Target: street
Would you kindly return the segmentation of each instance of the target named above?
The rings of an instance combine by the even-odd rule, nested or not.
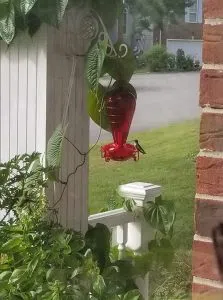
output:
[[[186,120],[194,119],[199,116],[200,112],[199,105],[199,72],[191,72],[189,73],[174,73],[160,74],[156,73],[148,74],[137,74],[133,76],[131,83],[136,89],[138,96],[136,110],[132,124],[131,131],[141,131],[164,126],[170,123],[178,122]],[[100,131],[99,127],[95,123],[91,121],[90,128],[90,142],[93,143],[97,138]],[[104,140],[109,138],[110,134],[104,131],[102,131],[100,140]]]

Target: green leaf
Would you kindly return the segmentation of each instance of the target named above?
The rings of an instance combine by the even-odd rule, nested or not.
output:
[[[136,206],[136,204],[134,200],[132,199],[129,199],[125,200],[125,201],[123,205],[124,209],[129,212],[133,212]]]
[[[101,224],[97,224],[94,228],[92,228],[87,232],[85,236],[86,244],[87,248],[91,249],[94,256],[96,260],[101,271],[103,271],[104,268],[110,261],[109,255],[110,251],[110,244],[111,234],[109,230],[105,225]]]
[[[41,25],[41,21],[39,17],[32,13],[29,13],[27,17],[28,28],[28,32],[31,37],[40,29]]]
[[[58,1],[57,7],[58,5],[57,12],[57,20],[59,24],[60,24],[62,20],[65,13],[66,7],[67,9],[68,0],[58,0],[57,3]]]
[[[82,250],[84,248],[85,244],[85,242],[82,236],[78,233],[76,235],[75,233],[69,243],[69,245],[71,248],[71,250],[73,254],[78,252]]]
[[[38,0],[20,0],[20,8],[21,12],[25,15],[30,11],[36,2]]]
[[[3,270],[1,271],[5,270],[9,270],[10,269],[10,265],[8,263],[2,264],[4,263],[0,263],[0,270]]]
[[[145,219],[154,229],[159,230],[162,234],[172,236],[173,228],[173,223],[174,225],[176,215],[173,202],[169,201],[165,201],[160,197],[159,197],[153,202],[148,202],[144,208],[143,210]]]
[[[0,252],[5,253],[6,253],[13,250],[14,252],[16,247],[17,249],[18,247],[17,251],[19,251],[20,246],[23,241],[21,237],[19,235],[18,237],[16,236],[9,240],[0,247]]]
[[[128,292],[127,292],[124,297],[123,300],[137,300],[142,299],[142,297],[139,291],[140,290],[133,290]]]
[[[99,79],[101,75],[103,65],[106,54],[108,44],[108,40],[106,37],[106,39],[102,41],[100,40],[96,43],[91,48],[88,53],[86,67],[86,74],[89,85],[91,89],[95,92],[97,92],[98,87],[99,83]]]
[[[104,291],[106,287],[106,285],[102,276],[100,275],[99,274],[94,282],[93,287],[93,288],[98,295],[101,296],[102,296]]]
[[[7,181],[9,174],[9,169],[5,168],[1,168],[3,169],[0,169],[0,185],[4,185]]]
[[[7,290],[9,286],[9,281],[8,283],[10,276],[11,278],[12,272],[13,271],[2,271],[4,272],[0,273],[0,299],[6,299],[6,297],[3,297],[7,295],[4,295],[4,290]]]
[[[29,171],[30,176],[28,177],[26,181],[26,185],[27,187],[32,184],[33,184],[39,180],[37,179],[43,178],[43,168],[41,164],[40,157],[41,156],[37,156],[33,163],[32,164]]]
[[[32,12],[44,22],[51,25],[56,26],[58,27],[62,20],[67,6],[68,4],[68,0],[38,0],[35,4],[32,10]]]
[[[112,266],[116,266],[114,267],[118,268],[118,273],[116,275],[116,279],[122,280],[129,280],[133,278],[134,274],[134,270],[133,261],[131,260],[118,260],[114,262],[113,261]]]
[[[71,276],[71,280],[72,279],[79,275],[83,272],[82,268],[78,267],[79,268],[76,268],[73,272]]]
[[[116,266],[111,266],[107,268],[106,267],[103,273],[103,278],[108,279],[112,279],[116,276],[119,271],[119,268]]]
[[[63,129],[61,123],[56,129],[51,137],[48,142],[46,154],[47,166],[54,169],[55,168],[56,169],[60,167],[62,155],[62,148],[65,132]]]
[[[125,52],[124,47],[120,48],[121,44],[119,42],[114,45],[115,50],[118,54],[118,56],[116,57],[112,57],[106,56],[103,67],[103,71],[102,71],[104,74],[107,73],[113,78],[118,81],[124,81],[128,82],[131,80],[132,76],[133,75],[137,65],[135,57],[130,47],[128,47],[128,50],[127,55],[123,56],[125,57],[119,57],[123,55],[123,52]]]
[[[61,22],[65,13],[66,8],[68,4],[68,0],[54,0],[54,1],[56,8],[57,22],[58,26]]]
[[[48,282],[52,282],[57,281],[62,282],[60,283],[66,282],[66,278],[67,270],[65,269],[60,269],[52,268],[48,270],[46,274],[46,279]]]
[[[30,261],[28,265],[27,270],[29,272],[29,276],[32,276],[33,273],[36,269],[39,262],[39,257],[37,257],[39,256],[35,257]]]
[[[91,259],[92,257],[92,253],[91,249],[87,249],[84,255],[86,258]]]
[[[110,125],[109,125],[106,111],[103,98],[104,98],[106,92],[106,88],[100,84],[99,83],[97,92],[94,91],[90,89],[88,92],[88,99],[87,97],[88,105],[88,111],[89,115],[94,122],[100,127],[105,130],[110,132]]]
[[[1,273],[0,274],[0,282],[4,281],[5,280],[9,280],[10,276],[11,278],[12,272],[10,271],[5,271]]]
[[[8,45],[13,40],[15,33],[15,9],[13,4],[11,0],[9,0],[6,2],[0,3],[0,36]]]
[[[19,268],[14,270],[9,280],[9,283],[13,284],[23,281],[26,273],[26,269],[25,267],[21,267]]]
[[[7,299],[8,294],[7,290],[9,286],[8,283],[8,281],[0,281],[0,299]]]

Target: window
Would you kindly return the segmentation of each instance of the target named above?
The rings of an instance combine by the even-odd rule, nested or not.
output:
[[[197,13],[191,12],[189,14],[189,22],[192,23],[197,23]]]
[[[187,20],[189,23],[198,23],[198,2],[199,1],[195,0],[194,4],[190,7],[187,10],[188,17]]]

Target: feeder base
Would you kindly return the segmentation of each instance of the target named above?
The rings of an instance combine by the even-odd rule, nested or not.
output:
[[[111,161],[109,160],[120,161],[126,161],[130,159],[134,159],[134,161],[137,161],[139,158],[139,152],[135,146],[131,144],[125,144],[121,146],[120,146],[115,143],[111,143],[101,147],[101,150],[102,158],[104,158],[106,162]]]

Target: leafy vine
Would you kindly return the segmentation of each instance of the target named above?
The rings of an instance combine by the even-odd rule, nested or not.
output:
[[[122,1],[120,0],[109,1],[95,0],[47,0],[5,0],[0,2],[0,36],[7,44],[11,43],[19,31],[23,31],[27,30],[32,37],[38,30],[42,23],[58,27],[62,21],[66,11],[74,7],[87,6],[97,11],[107,26],[111,27],[114,22],[116,16],[121,9],[122,5]]]
[[[29,300],[52,300],[86,299],[101,300],[138,300],[142,298],[134,282],[136,278],[145,275],[150,269],[154,263],[161,263],[166,265],[171,262],[173,254],[169,239],[172,235],[175,214],[172,206],[159,198],[153,203],[148,203],[143,210],[146,219],[157,232],[157,238],[149,243],[149,251],[141,255],[135,255],[131,251],[127,251],[125,260],[121,259],[117,256],[117,251],[110,246],[111,237],[110,232],[106,226],[99,224],[94,227],[90,227],[84,238],[80,233],[64,229],[56,222],[48,219],[48,205],[45,190],[49,183],[54,179],[50,176],[52,169],[51,165],[46,166],[41,155],[36,153],[13,157],[9,162],[0,165],[0,210],[4,209],[6,213],[0,223],[0,298],[8,300],[18,299]],[[131,200],[126,206],[134,210],[134,204]]]

